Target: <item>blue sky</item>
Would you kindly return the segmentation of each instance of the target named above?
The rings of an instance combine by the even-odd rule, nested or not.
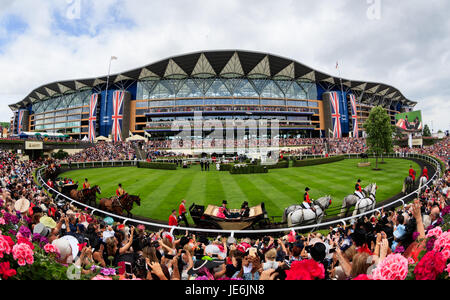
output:
[[[419,102],[417,108],[423,110],[425,122],[437,129],[450,129],[449,119],[450,69],[450,2],[443,0],[416,1],[361,0],[325,0],[321,1],[287,0],[272,1],[264,0],[190,0],[149,1],[141,0],[49,0],[43,1],[21,0],[0,0],[0,67],[3,71],[0,79],[0,120],[7,122],[12,114],[7,105],[20,101],[35,88],[54,81],[101,76],[106,74],[110,55],[118,56],[112,67],[112,72],[119,72],[139,67],[173,55],[202,50],[223,49],[241,49],[267,52],[291,58],[314,68],[337,76],[335,65],[339,59],[343,77],[355,80],[381,82],[395,86],[409,99]]]

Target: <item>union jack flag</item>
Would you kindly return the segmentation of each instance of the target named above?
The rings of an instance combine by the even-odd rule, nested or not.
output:
[[[352,113],[353,129],[353,137],[358,138],[359,136],[358,117],[357,112],[356,99],[355,95],[351,94],[350,96],[351,108]]]
[[[97,118],[96,114],[97,108],[98,98],[98,94],[92,94],[90,101],[90,106],[89,125],[89,141],[94,142],[94,141],[96,137],[96,124]]]
[[[331,104],[332,121],[333,125],[333,138],[337,138],[339,139],[342,137],[341,118],[339,102],[339,97],[337,93],[336,92],[332,92],[331,94],[330,92]]]
[[[125,93],[125,91],[115,91],[113,95],[113,109],[112,122],[113,120],[112,133],[113,141],[116,142],[122,141],[122,134],[121,134],[123,118],[123,105]]]
[[[20,135],[23,131],[23,119],[25,111],[26,110],[19,110],[18,117],[18,134]]]

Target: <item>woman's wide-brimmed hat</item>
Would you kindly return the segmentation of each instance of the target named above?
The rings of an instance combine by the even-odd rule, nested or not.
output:
[[[15,210],[21,213],[23,213],[27,212],[30,207],[30,201],[25,198],[22,198],[16,201],[14,206]]]
[[[40,223],[41,223],[47,227],[51,229],[52,229],[56,228],[56,224],[57,225],[55,221],[51,218],[47,216],[43,216],[42,218],[41,216]]]

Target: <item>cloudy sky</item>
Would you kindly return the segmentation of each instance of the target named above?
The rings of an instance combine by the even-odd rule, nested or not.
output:
[[[450,90],[450,1],[442,0],[415,1],[407,0],[226,0],[168,0],[164,1],[154,0],[0,0],[0,121],[9,121],[11,113],[7,105],[20,101],[36,87],[55,81],[106,75],[110,56],[120,57],[113,63],[112,72],[116,73],[143,66],[169,56],[202,50],[231,49],[255,50],[289,57],[315,69],[337,76],[336,61],[340,62],[342,76],[348,79],[381,82],[395,86],[408,98],[419,103],[417,108],[423,110],[424,121],[436,129],[450,129],[450,102],[448,97]]]

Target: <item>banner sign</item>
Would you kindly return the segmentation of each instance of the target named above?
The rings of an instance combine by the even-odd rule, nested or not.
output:
[[[114,142],[122,141],[122,136],[123,114],[123,108],[125,93],[127,92],[123,91],[115,91],[113,95],[113,110],[112,119],[113,123],[112,130],[112,137]]]
[[[43,150],[43,142],[27,141],[25,143],[25,150]]]
[[[350,97],[351,111],[352,116],[353,132],[353,137],[358,138],[359,136],[358,118],[357,113],[356,99],[355,95],[351,94],[348,96]]]
[[[333,138],[342,138],[341,116],[340,112],[339,97],[337,93],[336,92],[332,92],[331,94],[330,92],[331,104],[331,113],[332,117],[333,133]]]
[[[97,116],[97,112],[98,94],[92,94],[90,101],[90,106],[89,125],[89,141],[93,143],[96,138],[96,130]]]

